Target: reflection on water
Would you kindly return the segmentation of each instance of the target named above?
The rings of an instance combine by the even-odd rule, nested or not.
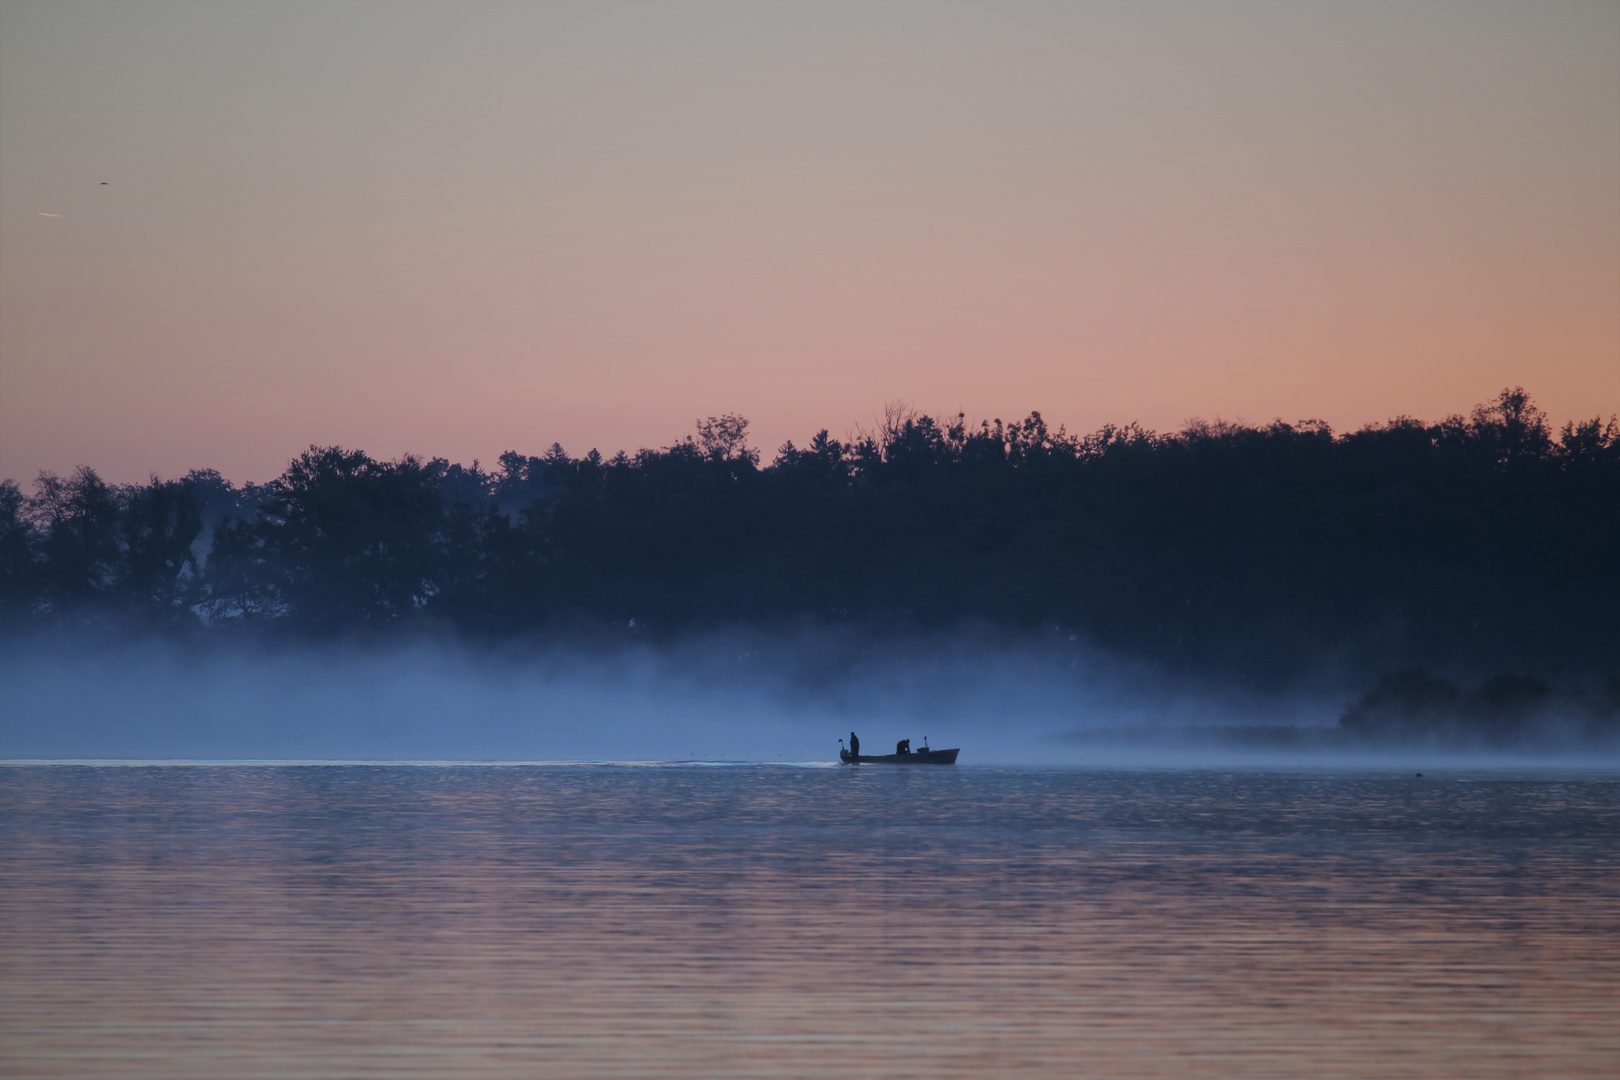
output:
[[[1620,1057],[1620,784],[1614,777],[1417,777],[955,769],[326,767],[0,768],[0,1075],[93,1077],[1219,1077],[1614,1076]]]

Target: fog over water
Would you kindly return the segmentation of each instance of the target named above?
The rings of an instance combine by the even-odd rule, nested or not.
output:
[[[453,1078],[803,1077],[1058,1078],[1610,1076],[1620,995],[1619,758],[1564,748],[1476,756],[1359,740],[1335,724],[1357,687],[1237,692],[1119,662],[1059,633],[1019,641],[971,632],[903,640],[739,631],[676,641],[485,647],[428,641],[371,646],[10,643],[0,657],[0,1075],[196,1080],[378,1075]],[[961,768],[836,767],[837,738],[855,727],[869,753],[904,737],[962,748]]]
[[[963,749],[962,764],[1141,765],[1390,764],[1488,761],[1488,755],[1342,745],[1333,726],[1356,692],[1350,681],[1268,693],[1196,683],[1064,641],[986,644],[966,636],[913,641],[862,641],[833,634],[737,634],[692,638],[683,643],[586,648],[532,645],[484,650],[435,640],[383,645],[192,647],[157,641],[12,643],[0,658],[0,760],[682,761],[835,762],[840,738],[856,730],[867,753],[886,753],[899,738]],[[1537,760],[1590,761],[1593,755],[1548,748]]]

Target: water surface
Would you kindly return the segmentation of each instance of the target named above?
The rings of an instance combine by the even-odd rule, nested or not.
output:
[[[1611,774],[1359,773],[738,767],[49,767],[0,768],[0,1073],[8,1077],[1111,1077],[1614,1077],[1620,1051],[1620,779]]]

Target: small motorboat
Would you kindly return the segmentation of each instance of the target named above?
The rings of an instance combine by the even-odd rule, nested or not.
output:
[[[925,743],[923,747],[914,751],[909,749],[909,740],[905,740],[905,751],[886,755],[852,755],[840,739],[840,759],[842,763],[850,765],[861,764],[927,764],[950,765],[955,764],[960,748],[940,749],[930,749]]]

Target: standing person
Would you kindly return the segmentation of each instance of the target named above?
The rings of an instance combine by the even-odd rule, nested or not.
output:
[[[850,752],[852,760],[859,755],[860,742],[857,736],[853,730],[850,734]]]

